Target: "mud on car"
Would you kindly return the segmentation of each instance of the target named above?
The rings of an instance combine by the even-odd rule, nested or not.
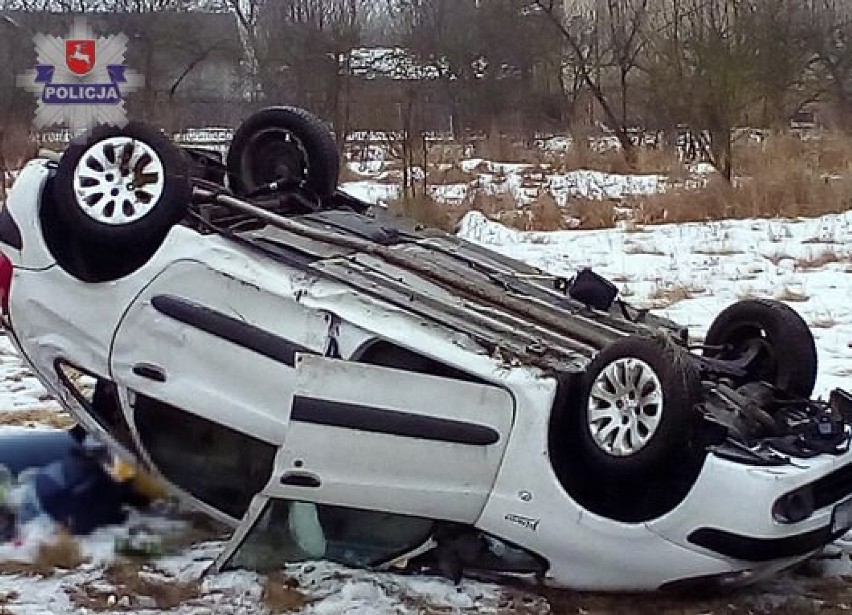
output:
[[[583,589],[650,590],[694,582],[745,583],[789,567],[823,548],[852,527],[851,395],[836,389],[827,401],[812,399],[818,360],[811,332],[796,312],[779,302],[747,299],[718,313],[705,339],[696,344],[684,327],[621,301],[613,284],[586,269],[571,279],[558,278],[453,236],[392,217],[338,190],[338,148],[324,123],[299,108],[275,107],[253,114],[236,130],[227,155],[175,145],[158,131],[144,125],[94,129],[59,154],[44,154],[25,165],[0,216],[0,286],[4,327],[24,359],[85,429],[161,476],[174,492],[235,529],[216,566],[269,569],[294,560],[329,559],[353,566],[436,571],[458,580],[463,574],[529,576],[551,584]],[[98,380],[91,397],[77,388],[75,372]]]

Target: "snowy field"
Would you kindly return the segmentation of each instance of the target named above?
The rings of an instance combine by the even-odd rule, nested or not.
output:
[[[497,163],[480,159],[463,160],[457,168],[469,176],[469,181],[429,184],[429,193],[435,200],[450,206],[469,204],[477,193],[487,196],[510,195],[518,205],[528,205],[544,192],[549,193],[560,207],[566,205],[571,198],[599,200],[615,200],[661,193],[669,187],[667,177],[660,175],[621,175],[589,170],[577,170],[559,173],[548,170],[548,165],[536,165]],[[356,175],[364,178],[344,183],[343,188],[352,195],[370,202],[387,202],[400,197],[400,171],[385,171],[381,160],[363,163],[349,163],[349,169]],[[422,170],[416,167],[412,173],[416,179],[422,178]],[[694,175],[700,175],[707,169],[702,164]]]
[[[0,545],[0,612],[22,615],[138,612],[152,614],[208,615],[293,612],[308,615],[521,614],[672,613],[705,614],[848,612],[852,607],[852,590],[840,575],[852,575],[852,565],[844,547],[831,548],[830,558],[809,565],[810,575],[799,572],[737,594],[709,598],[611,597],[511,587],[465,580],[459,587],[441,579],[353,571],[323,563],[293,566],[268,579],[249,572],[203,574],[223,545],[210,537],[148,562],[118,560],[113,553],[113,541],[133,527],[180,535],[192,534],[187,524],[136,515],[127,526],[103,530],[83,540],[74,557],[57,560],[64,568],[29,566],[42,539],[56,540],[50,526],[32,526],[21,545]],[[801,313],[816,335],[820,361],[817,395],[825,395],[833,386],[849,385],[852,374],[852,213],[807,220],[753,220],[593,231],[521,232],[510,230],[473,211],[463,219],[459,232],[465,238],[559,275],[569,275],[587,265],[616,282],[624,298],[691,326],[695,339],[702,337],[714,315],[736,299],[771,296],[785,301]],[[13,353],[7,340],[0,336],[0,423],[8,430],[62,423],[57,406]],[[372,200],[383,200],[385,185],[367,180],[347,187]],[[651,180],[606,180],[616,191],[633,184],[636,191],[652,191]],[[487,169],[511,178],[513,169]]]

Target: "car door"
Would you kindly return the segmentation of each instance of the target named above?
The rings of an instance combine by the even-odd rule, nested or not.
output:
[[[508,391],[498,386],[302,354],[297,357],[295,393],[289,411],[287,435],[275,461],[275,473],[264,493],[267,497],[471,523],[479,517],[495,481],[514,421],[514,400]]]
[[[290,279],[283,271],[265,284],[258,283],[263,276],[248,269],[229,271],[225,266],[215,269],[197,260],[176,261],[155,278],[132,303],[118,326],[109,360],[114,380],[128,391],[129,420],[145,453],[169,481],[231,518],[240,519],[252,497],[268,482],[277,449],[283,441],[296,378],[295,359],[297,352],[323,353],[328,326],[323,314],[307,309],[295,300],[296,290],[289,287]]]

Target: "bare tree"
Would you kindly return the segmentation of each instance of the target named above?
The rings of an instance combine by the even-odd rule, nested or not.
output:
[[[621,106],[621,125],[627,127],[629,122],[628,111],[628,94],[630,74],[636,71],[640,57],[647,42],[645,30],[649,0],[606,0],[605,14],[604,18],[607,28],[607,36],[603,45],[618,73],[619,95]]]
[[[825,88],[825,83],[818,71],[819,56],[813,49],[814,30],[818,28],[808,3],[797,0],[753,0],[751,11],[752,36],[758,49],[756,56],[756,84],[761,106],[761,124],[776,129],[788,127],[789,118],[805,105],[820,98]]]
[[[736,123],[750,103],[757,99],[756,84],[759,47],[754,36],[754,24],[750,7],[740,0],[666,0],[659,17],[659,24],[649,61],[649,74],[652,84],[652,102],[679,122],[688,125],[700,136],[712,162],[724,177],[730,180],[733,170],[731,133]]]
[[[844,129],[852,129],[852,6],[848,0],[813,0],[809,7],[809,18],[812,25],[810,47],[817,60],[817,68],[821,71],[822,82],[829,95],[835,101]]]
[[[599,43],[595,35],[595,14],[584,7],[571,6],[573,13],[566,13],[567,8],[564,3],[551,0],[535,0],[534,5],[546,15],[561,34],[566,43],[570,62],[575,68],[579,77],[591,93],[603,112],[607,124],[620,142],[626,160],[631,166],[635,165],[636,159],[635,148],[628,132],[625,120],[626,107],[620,119],[612,103],[611,97],[607,94],[600,81],[599,49],[594,46]],[[629,62],[631,71],[635,61],[633,50],[636,46],[639,34],[637,25],[635,34],[621,41],[623,48],[632,50],[623,54],[625,63]],[[626,105],[626,95],[623,99]]]

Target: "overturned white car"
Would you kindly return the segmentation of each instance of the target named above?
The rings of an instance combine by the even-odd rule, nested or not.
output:
[[[559,279],[440,232],[400,223],[337,190],[338,159],[333,139],[322,123],[299,109],[272,108],[253,115],[237,130],[225,163],[212,153],[175,147],[158,132],[139,125],[96,129],[59,156],[34,159],[23,169],[0,216],[0,294],[5,328],[27,362],[85,428],[162,476],[176,492],[236,529],[217,566],[276,567],[287,561],[328,558],[348,565],[437,571],[456,579],[465,573],[526,575],[565,587],[608,590],[648,590],[700,581],[747,582],[800,562],[852,528],[851,396],[838,389],[827,402],[811,400],[817,366],[812,334],[795,312],[778,302],[741,301],[719,314],[702,345],[692,345],[684,328],[619,301],[612,285],[586,270],[571,280]],[[76,389],[74,371],[91,375],[99,382],[92,398]]]

